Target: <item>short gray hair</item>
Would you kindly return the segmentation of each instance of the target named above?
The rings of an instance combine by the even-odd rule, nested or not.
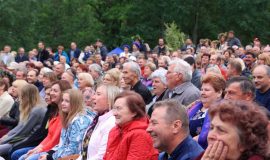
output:
[[[139,65],[135,62],[130,61],[132,62],[127,62],[123,64],[123,67],[127,67],[129,64],[130,67],[130,69],[133,73],[134,71],[139,78],[141,75],[141,70]]]
[[[191,81],[192,77],[192,69],[190,65],[185,61],[181,59],[175,59],[171,61],[170,61],[169,65],[175,65],[174,70],[174,72],[179,73],[181,73],[183,76],[183,81],[186,82]]]
[[[103,72],[102,74],[102,70],[101,66],[95,63],[93,65],[92,63],[89,67],[89,70],[92,69],[98,73],[100,77],[101,75],[102,77]]]
[[[171,123],[176,120],[180,120],[182,123],[182,127],[186,134],[187,133],[188,135],[189,131],[189,119],[185,107],[176,100],[174,99],[167,99],[165,100],[156,102],[154,105],[154,111],[157,108],[166,108],[165,118],[168,123]]]
[[[156,70],[151,74],[150,79],[156,78],[160,78],[161,82],[166,85],[167,83],[166,76],[165,76],[167,72],[167,70],[161,68],[161,69]]]

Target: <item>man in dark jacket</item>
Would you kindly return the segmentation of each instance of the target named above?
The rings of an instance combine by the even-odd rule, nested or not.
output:
[[[102,60],[105,61],[108,51],[106,47],[100,39],[99,38],[96,42],[96,46],[97,46],[102,57]]]
[[[150,122],[148,126],[147,131],[151,135],[153,142],[153,146],[160,151],[164,151],[159,154],[159,160],[186,160],[193,159],[200,155],[203,151],[200,145],[190,136],[189,131],[189,121],[187,113],[185,107],[180,104],[177,100],[170,99],[166,100],[157,102],[154,106],[154,110],[151,117]]]
[[[231,47],[235,45],[239,47],[241,46],[241,43],[239,39],[235,37],[234,32],[235,31],[229,31],[228,34],[228,38],[227,42],[229,47]]]
[[[49,58],[49,52],[46,50],[44,42],[39,42],[38,45],[39,50],[38,53],[37,57],[37,61],[41,61],[43,63],[45,63],[43,62]]]
[[[15,61],[18,63],[22,62],[30,60],[29,59],[28,57],[25,53],[25,51],[23,47],[21,47],[18,49],[18,53],[15,58]]]

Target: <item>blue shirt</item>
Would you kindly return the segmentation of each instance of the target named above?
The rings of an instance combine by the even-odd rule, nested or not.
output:
[[[168,154],[164,152],[160,153],[159,158],[159,160],[192,160],[199,156],[204,150],[201,147],[195,140],[193,140],[191,136],[187,136],[175,149],[172,153],[173,154],[169,155]]]
[[[263,106],[269,110],[270,112],[270,89],[269,89],[264,93],[262,93],[257,90],[256,91],[256,96],[255,100],[258,104]]]

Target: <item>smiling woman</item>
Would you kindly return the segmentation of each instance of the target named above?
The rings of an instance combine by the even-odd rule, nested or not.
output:
[[[158,158],[158,154],[157,150],[153,148],[153,143],[150,136],[146,131],[149,122],[146,116],[145,109],[145,104],[141,96],[135,92],[131,91],[124,91],[115,98],[115,102],[113,108],[113,114],[116,120],[116,125],[110,132],[107,146],[106,153],[103,159],[106,160],[119,160],[136,159],[140,159],[155,160]]]
[[[267,130],[268,122],[267,118],[265,114],[256,104],[244,101],[227,101],[225,100],[215,104],[209,109],[209,113],[211,120],[211,128],[208,135],[208,141],[209,145],[201,159],[207,160],[218,159],[243,160],[258,160],[269,159],[266,154],[267,153],[268,139],[269,139]]]

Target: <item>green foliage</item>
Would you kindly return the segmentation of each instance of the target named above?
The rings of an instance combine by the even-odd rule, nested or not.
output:
[[[165,32],[165,39],[170,50],[176,50],[180,48],[184,43],[186,38],[186,35],[178,29],[178,28],[174,21],[173,23],[167,24],[165,24],[166,29]]]
[[[190,37],[197,42],[201,38],[217,39],[218,33],[234,30],[236,34],[241,40],[243,44],[247,44],[251,42],[254,37],[260,37],[263,43],[269,43],[270,39],[269,21],[270,21],[270,0],[254,0],[250,1],[244,0],[206,0],[208,1],[196,0],[189,1],[185,0],[157,0],[153,1],[139,0],[58,0],[0,0],[0,47],[6,44],[10,44],[15,49],[22,46],[28,50],[37,46],[38,41],[42,40],[49,46],[55,47],[61,44],[68,48],[71,41],[76,41],[81,48],[92,43],[98,38],[102,39],[110,49],[111,48],[132,42],[131,37],[138,34],[143,37],[144,41],[150,44],[151,48],[155,46],[159,37],[164,37],[167,33],[168,28],[163,24],[176,24],[186,36]],[[178,44],[173,44],[174,49]]]

